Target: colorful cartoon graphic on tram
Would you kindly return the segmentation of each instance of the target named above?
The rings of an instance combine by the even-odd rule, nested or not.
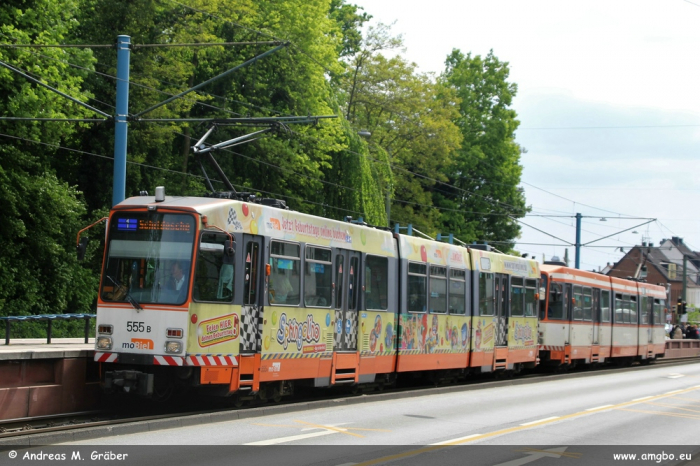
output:
[[[400,341],[400,350],[422,353],[447,352],[467,352],[469,343],[470,327],[469,322],[464,322],[464,318],[452,316],[420,314],[400,315],[399,337]]]

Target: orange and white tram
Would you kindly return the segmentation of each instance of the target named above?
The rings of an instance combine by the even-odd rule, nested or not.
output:
[[[565,367],[569,365],[599,363],[612,360],[622,364],[637,360],[644,363],[664,355],[664,326],[666,290],[660,286],[612,277],[567,267],[562,264],[546,264],[541,266],[542,276],[542,294],[540,303],[539,344],[540,363]]]

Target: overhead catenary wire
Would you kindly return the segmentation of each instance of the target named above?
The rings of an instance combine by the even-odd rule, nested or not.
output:
[[[431,206],[423,204],[416,203],[412,203],[414,205],[418,205],[435,208],[436,210],[440,211],[444,210],[451,211],[475,214],[474,213],[486,215],[507,215],[509,214],[504,214],[492,212],[471,212],[455,209],[450,209],[442,208],[435,206]],[[437,180],[431,178],[421,174],[400,167],[398,168],[415,175],[432,181],[435,183],[439,183],[457,189],[461,189],[447,183]],[[469,195],[479,196],[483,199],[490,203],[499,203],[512,208],[516,209],[516,207],[508,204],[502,203],[493,199],[489,199],[476,193],[471,192],[464,190],[460,190]],[[401,203],[410,203],[409,201],[404,201],[400,199],[396,199],[393,201]],[[345,189],[353,189],[348,187],[344,187],[340,185],[336,185]],[[528,183],[525,183],[538,189],[542,189]],[[561,196],[558,196],[571,202],[576,202],[565,198]],[[586,206],[596,209],[598,208],[591,206]],[[599,209],[599,210],[606,211],[603,209]],[[324,181],[323,179],[318,181]],[[553,193],[547,193],[553,195]],[[214,108],[218,108],[213,106],[212,106]],[[542,190],[546,192],[548,191]]]
[[[109,156],[67,147],[56,144],[42,142],[12,135],[0,133],[0,137],[3,137],[41,145],[82,155],[86,155],[103,159],[113,160],[113,156]],[[235,187],[241,189],[247,189],[267,194],[274,196],[297,200],[302,203],[306,203],[343,211],[360,215],[364,215],[362,212],[307,200],[303,198],[267,191],[238,184],[234,184]],[[127,161],[128,164],[165,172],[177,175],[189,177],[204,180],[203,176],[155,166],[138,162],[131,161]],[[211,179],[211,181],[218,183],[224,183],[221,180]]]

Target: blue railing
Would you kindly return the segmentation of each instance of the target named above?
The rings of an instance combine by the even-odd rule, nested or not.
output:
[[[11,322],[41,321],[47,321],[47,343],[51,343],[52,333],[52,323],[56,320],[85,320],[84,333],[85,343],[88,343],[89,332],[91,327],[90,323],[90,319],[96,317],[96,314],[44,314],[42,315],[18,316],[8,316],[0,317],[0,321],[5,321],[5,344],[10,345],[11,326]]]

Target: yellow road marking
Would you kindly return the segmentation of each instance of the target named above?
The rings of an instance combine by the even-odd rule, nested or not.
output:
[[[334,431],[348,435],[354,436],[356,437],[363,438],[364,436],[350,432],[347,432],[347,429],[343,428],[337,428],[329,426],[320,425],[307,422],[298,420],[293,421],[295,422],[311,426],[318,428],[323,429]]]
[[[660,416],[677,417],[691,419],[700,419],[700,415],[697,416],[680,413],[671,413],[651,411],[622,408],[618,408],[618,410],[623,411],[635,412],[642,413],[660,415]]]
[[[700,411],[691,409],[669,404],[657,403],[645,403],[653,406],[668,407],[669,407],[673,409],[682,410],[688,411],[696,413],[700,413]]]
[[[696,403],[700,403],[700,400],[696,399],[685,398],[679,397],[673,397],[673,399],[676,399],[686,401],[690,401]]]
[[[570,419],[586,415],[595,414],[591,411],[583,411],[561,416],[554,419],[544,420],[526,425],[517,426],[488,433],[465,437],[449,442],[444,442],[438,445],[431,446],[399,454],[384,457],[356,464],[356,466],[370,466],[376,464],[426,453],[442,448],[468,443],[479,440],[529,429],[554,422]],[[624,407],[641,403],[636,401],[630,401],[614,405],[610,405],[610,409],[616,409],[621,410],[663,415],[663,413],[648,411],[624,409]],[[655,396],[653,396],[650,400],[666,398],[673,394],[680,393],[687,393],[698,389],[700,386],[695,386],[687,389],[678,390]],[[694,416],[682,414],[665,414],[669,416],[696,419],[700,419],[700,416]],[[604,407],[600,407],[598,412],[602,411]]]

